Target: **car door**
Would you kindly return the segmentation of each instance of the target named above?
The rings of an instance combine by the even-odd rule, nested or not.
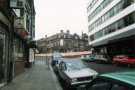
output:
[[[103,78],[99,78],[95,79],[95,80],[91,82],[90,87],[89,86],[87,90],[101,90],[99,89],[104,90],[133,90],[131,85],[126,84],[122,82],[118,81],[114,79],[110,79],[106,78],[102,79]]]
[[[105,80],[98,78],[93,81],[91,83],[87,88],[87,90],[110,90],[111,86],[111,83]]]
[[[65,71],[66,69],[66,63],[65,62],[61,62],[59,65],[59,73],[60,77],[64,80],[66,79]]]

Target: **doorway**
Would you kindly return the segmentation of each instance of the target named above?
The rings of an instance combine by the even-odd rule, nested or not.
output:
[[[6,56],[5,53],[6,55],[5,44],[5,34],[4,33],[0,33],[0,86],[3,86],[5,82],[6,70]]]

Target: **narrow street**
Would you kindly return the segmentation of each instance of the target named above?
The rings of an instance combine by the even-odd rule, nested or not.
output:
[[[47,66],[45,61],[41,60],[38,60],[34,63],[36,64],[33,66],[34,67],[28,70],[26,70],[26,72],[16,77],[14,81],[13,79],[13,82],[1,89],[4,90],[62,90],[56,77],[51,68],[47,68],[49,67]]]
[[[57,76],[56,75],[53,71],[51,67],[52,66],[48,66],[46,60],[45,62],[44,58],[37,58],[37,61],[36,59],[35,63],[32,68],[28,69],[26,69],[24,73],[19,75],[20,76],[18,76],[10,83],[1,89],[2,90],[67,90],[64,86],[62,82],[59,81]],[[111,72],[116,72],[128,70],[134,70],[134,68],[131,68],[123,66],[118,66],[110,64],[104,64],[92,62],[87,62],[89,63],[85,63],[87,64],[89,68],[96,70],[99,74]],[[80,60],[80,58],[75,58],[78,60]]]

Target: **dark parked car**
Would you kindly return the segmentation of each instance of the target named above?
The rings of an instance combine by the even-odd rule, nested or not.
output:
[[[95,55],[90,55],[87,57],[82,57],[81,60],[87,62],[92,62],[97,61],[95,59]]]
[[[66,85],[67,86],[73,88],[71,87],[76,87],[84,85],[82,86],[84,86],[89,83],[96,77],[98,73],[95,71],[91,69],[86,67],[81,60],[63,60],[65,61],[61,61],[59,65],[59,76],[61,79]]]
[[[53,65],[53,69],[56,74],[58,74],[59,65],[60,63],[63,59],[64,58],[59,58],[55,63],[55,65]]]
[[[99,76],[91,82],[88,88],[86,89],[89,90],[135,90],[135,71],[130,71],[132,72],[122,72],[116,73],[104,74]]]

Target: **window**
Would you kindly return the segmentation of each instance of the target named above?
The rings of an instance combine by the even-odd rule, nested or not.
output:
[[[127,26],[134,23],[134,14],[135,16],[134,12],[133,14],[131,14],[127,16],[124,18],[124,22],[125,26]]]
[[[94,17],[100,12],[108,5],[114,0],[105,0],[92,12],[88,17],[88,21],[92,20],[93,18]],[[95,1],[96,0],[94,0],[94,1]],[[91,8],[92,8],[92,7],[91,6]]]
[[[20,12],[20,16],[24,16],[24,9],[21,9]]]
[[[132,0],[124,0],[124,8],[132,4]]]
[[[63,62],[61,62],[59,67],[60,67],[61,70],[66,70],[66,64]]]
[[[95,39],[97,39],[103,36],[104,35],[106,35],[116,31],[117,30],[121,29],[125,27],[135,23],[135,19],[134,15],[135,17],[135,12],[134,12],[130,14],[125,17],[110,25],[104,28],[98,32],[93,35],[95,36],[91,36],[90,39],[92,41]],[[95,27],[97,27],[96,25]]]
[[[109,13],[110,13],[110,17],[114,16],[114,8],[112,8]]]
[[[124,26],[124,22],[122,18],[121,21],[120,19],[117,23],[118,25],[118,29],[120,29]]]
[[[17,1],[17,5],[18,7],[22,7],[23,6],[23,2],[21,1]]]
[[[98,32],[94,35],[94,38],[97,39],[103,36],[103,31],[102,30]]]
[[[94,39],[94,35],[91,35],[90,37],[90,41],[93,41]]]
[[[115,24],[111,24],[113,25],[110,25],[109,29],[109,33],[111,33],[115,31],[116,29],[115,28]]]
[[[124,9],[123,4],[124,6],[124,0],[123,0],[120,2],[114,7],[106,13],[101,17],[99,18],[89,26],[93,27],[90,29],[93,30],[94,29],[93,26],[96,27],[103,23],[107,20],[111,18],[112,17],[117,14]],[[95,15],[96,14],[102,10],[98,9],[101,7],[99,7],[96,9],[100,11],[96,11],[91,14],[91,16],[88,16],[88,19],[92,19]],[[109,3],[111,1],[108,0],[108,2],[106,0],[106,3]]]

